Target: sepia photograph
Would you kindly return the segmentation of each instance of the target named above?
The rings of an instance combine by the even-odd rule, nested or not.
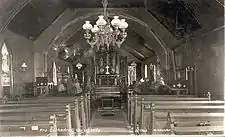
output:
[[[201,137],[210,136],[225,137],[225,81],[224,72],[225,68],[224,41],[224,15],[225,7],[224,0],[0,0],[0,137],[51,137],[110,136],[123,137],[148,136],[159,137],[164,136]]]

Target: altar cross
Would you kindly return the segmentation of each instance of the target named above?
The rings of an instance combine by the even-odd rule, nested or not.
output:
[[[104,74],[110,74],[109,71],[109,66],[107,64],[106,69],[106,73]]]

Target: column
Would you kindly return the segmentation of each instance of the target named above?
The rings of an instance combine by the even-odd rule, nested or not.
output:
[[[101,86],[101,81],[102,77],[99,77],[99,86]]]
[[[141,78],[145,78],[145,71],[144,67],[145,67],[144,63],[141,63]]]
[[[116,72],[116,74],[120,74],[120,69],[119,71],[120,65],[120,56],[117,54],[116,53],[117,59]]]
[[[84,69],[82,72],[82,82],[84,85],[85,80]]]
[[[124,62],[124,72],[125,78],[124,76],[125,79],[124,80],[125,84],[124,82],[125,86],[129,85],[127,84],[128,82],[128,76],[127,78],[128,74],[128,66],[127,57],[125,57]]]
[[[1,76],[0,79],[0,98],[3,98],[4,94],[3,95],[3,90],[2,79],[2,75],[0,75]],[[2,74],[2,70],[0,69],[1,74]]]
[[[96,81],[97,70],[96,63],[96,55],[94,54],[93,62],[94,61],[93,63],[94,67],[94,80],[95,86],[97,84]]]

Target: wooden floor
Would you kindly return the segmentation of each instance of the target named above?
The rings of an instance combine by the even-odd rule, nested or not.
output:
[[[131,134],[127,121],[126,121],[124,112],[120,111],[116,111],[115,114],[115,115],[102,116],[101,113],[102,112],[96,111],[92,113],[92,119],[90,127],[88,130],[90,132],[86,135],[129,135]]]

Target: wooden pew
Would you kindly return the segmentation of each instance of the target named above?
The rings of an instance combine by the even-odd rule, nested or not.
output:
[[[72,117],[68,119],[71,119],[66,123],[70,123],[72,124],[67,124],[70,130],[70,131],[74,131],[74,133],[70,133],[67,135],[85,135],[88,128],[90,124],[91,116],[90,111],[91,113],[90,104],[90,94],[86,93],[86,94],[79,96],[81,97],[76,97],[74,100],[74,108],[70,108],[70,111],[68,112],[71,112],[70,117]]]
[[[142,99],[141,105],[141,109],[139,117],[139,123],[135,121],[137,127],[134,131],[137,133],[158,134],[183,134],[187,133],[192,134],[201,133],[205,133],[209,131],[221,131],[223,123],[224,111],[224,101],[172,101],[160,102],[160,101],[148,104]],[[212,124],[206,128],[206,127],[200,128],[202,127],[197,126],[198,124],[208,122]],[[185,127],[188,129],[185,133]],[[176,124],[179,126],[175,129]],[[218,128],[219,129],[215,129],[215,127]]]
[[[9,112],[8,114],[9,116],[3,115],[5,116],[1,116],[1,129],[0,134],[3,135],[8,136],[6,135],[17,136],[25,136],[38,135],[38,136],[42,135],[47,135],[49,132],[49,114],[51,114],[51,112],[45,113],[44,116],[42,112],[38,113],[38,115],[34,115],[38,112],[34,111],[36,112],[25,113],[27,112],[21,113],[16,113],[19,115],[15,116],[11,116]],[[61,111],[56,114],[55,114],[58,118],[58,122],[59,128],[64,129],[62,128],[67,128],[65,120],[66,114],[67,113],[63,113],[63,108],[65,112],[65,110],[63,107],[62,111]]]
[[[67,110],[68,114],[66,119],[67,119],[66,123],[68,132],[67,133],[66,135],[70,136],[79,135],[85,135],[87,130],[90,123],[91,116],[90,115],[91,110],[90,109],[90,96],[87,94],[79,96],[77,96],[74,100],[74,107],[67,105]],[[53,137],[55,135],[58,135],[58,133],[52,133]],[[58,125],[54,126],[52,127],[58,127]]]
[[[0,98],[0,104],[4,104],[8,101],[7,100],[6,98]]]
[[[87,119],[87,113],[85,111],[85,104],[86,104],[84,99],[83,96],[81,96],[80,101],[80,110],[79,108],[81,123],[81,129],[83,134],[85,134],[85,130],[87,129],[87,122],[86,117]]]
[[[66,135],[70,135],[77,134],[77,131],[82,134],[81,130],[85,131],[88,127],[90,122],[91,117],[90,100],[90,93],[84,93],[84,98],[83,96],[75,98],[56,97],[44,98],[40,100],[30,99],[19,101],[10,101],[3,105],[0,105],[0,112],[1,118],[0,116],[1,128],[0,135],[19,135],[23,136],[28,135],[28,136],[33,135],[38,135],[38,136],[42,135],[44,136],[50,134],[49,123],[49,116],[53,114],[57,122],[57,133],[61,135],[65,134]],[[31,128],[32,126],[40,128],[34,132]],[[59,128],[63,131],[58,131]],[[64,110],[66,105],[66,111]]]
[[[132,90],[129,90],[127,94],[127,111],[129,112],[131,108],[131,104],[133,103],[135,98],[139,100],[140,101],[143,97],[146,100],[151,100],[149,101],[158,100],[203,100],[201,101],[206,100],[211,100],[211,95],[208,91],[207,96],[202,97],[198,97],[194,95],[139,95],[135,96]]]
[[[66,121],[64,121],[64,125],[66,122],[66,130],[64,134],[65,135],[70,136],[79,135],[83,133],[82,130],[82,116],[80,116],[84,113],[79,111],[82,111],[79,100],[80,99],[76,98],[74,100],[74,106],[72,105],[66,105],[66,109],[67,115],[65,117]],[[54,114],[51,119],[54,119],[51,121],[54,121],[52,125],[50,125],[50,136],[55,136],[64,135],[62,134],[58,133],[60,132],[60,129],[57,127],[61,124],[59,123],[58,123],[56,115]]]
[[[57,119],[55,114],[51,115],[50,116],[50,121],[49,124],[50,124],[49,128],[50,126],[49,131],[49,135],[50,137],[53,136],[58,136],[58,130],[57,123]]]
[[[68,132],[67,133],[66,135],[70,136],[79,135],[85,135],[86,133],[86,131],[90,123],[91,118],[90,111],[91,113],[90,104],[90,94],[86,93],[80,96],[76,96],[74,100],[74,104],[73,106],[67,105],[67,110],[68,114],[66,119],[67,119],[66,123]],[[56,133],[52,133],[52,135],[59,135]],[[58,127],[58,124],[57,126],[54,127]]]
[[[50,115],[49,130],[50,131],[46,131],[49,133],[48,136],[52,136],[67,135],[67,136],[75,134],[74,133],[74,132],[72,128],[71,117],[70,118],[71,114],[69,113],[70,109],[70,107],[68,104],[66,107],[67,114],[63,116],[61,116],[62,119],[63,117],[63,121],[64,122],[60,123],[59,122],[60,117],[57,115],[55,114]],[[63,127],[62,128],[62,124],[67,124]]]
[[[82,96],[77,100],[79,104],[79,114],[80,118],[79,116],[81,123],[81,134],[85,135],[86,134],[86,130],[87,130],[90,124],[91,118],[91,114],[90,99],[90,93],[85,93],[84,96]]]
[[[0,106],[0,116],[1,114],[0,121],[1,125],[0,129],[1,135],[28,136],[35,135],[39,136],[41,135],[45,136],[45,135],[49,134],[49,115],[53,114],[57,115],[59,128],[67,128],[65,120],[66,120],[65,103],[70,103],[70,99],[65,101],[65,97],[60,100],[60,98],[54,99],[56,98],[51,98],[50,101],[45,101],[49,99],[42,99],[43,101],[42,103],[41,100],[35,100],[33,99],[14,102],[7,102],[7,104],[1,105]],[[17,103],[19,104],[14,104]]]
[[[46,97],[44,98],[39,99],[37,98],[27,98],[23,100],[17,101],[7,101],[6,105],[7,104],[44,104],[49,103],[47,104],[51,103],[50,104],[56,103],[65,104],[72,102],[73,102],[74,97]]]
[[[136,104],[141,102],[142,99],[144,99],[144,102],[149,103],[157,101],[164,101],[162,102],[169,101],[208,101],[209,99],[210,98],[203,97],[199,98],[192,95],[187,96],[185,95],[186,96],[167,95],[146,95],[142,96],[138,95],[129,95],[128,98],[128,103],[127,101],[128,106],[127,118],[131,126],[136,127],[134,124],[134,115],[140,114],[139,113],[135,111],[139,111],[140,113],[141,106]]]
[[[171,132],[171,134],[175,135],[186,135],[191,134],[198,135],[217,134],[223,134],[224,129],[223,122],[224,117],[224,113],[178,113],[168,112],[168,117],[167,115],[169,126],[168,128]],[[189,121],[187,121],[188,118],[192,119]]]

